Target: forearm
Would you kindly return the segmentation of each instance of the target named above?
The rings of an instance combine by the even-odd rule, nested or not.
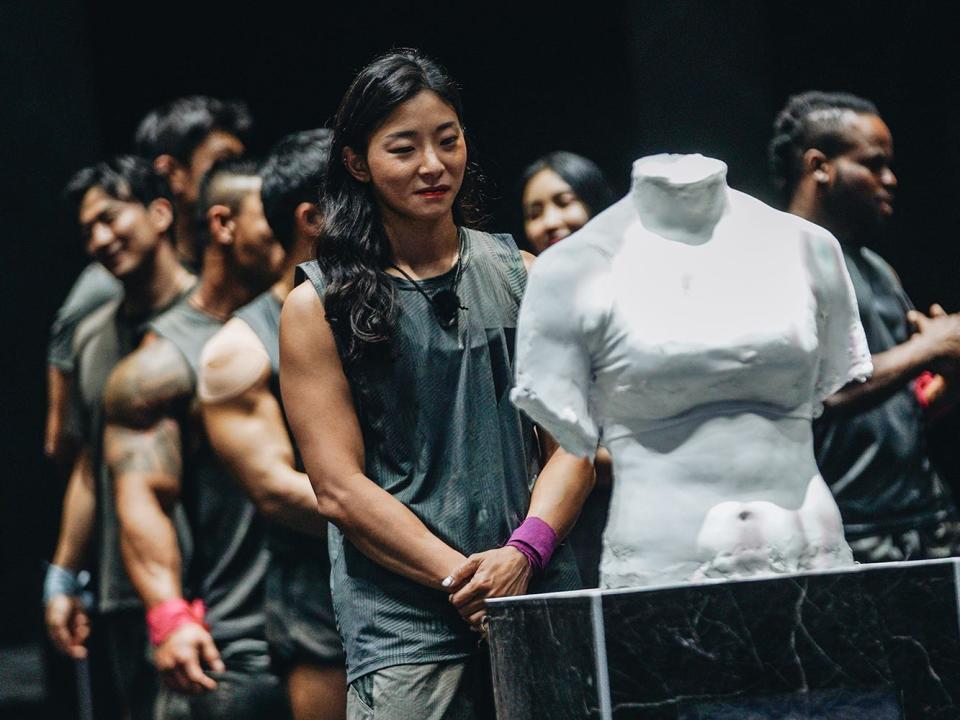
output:
[[[383,567],[426,586],[442,590],[441,581],[465,560],[465,556],[436,537],[412,511],[361,473],[344,479],[342,489],[321,491],[317,496],[320,509],[362,553]]]
[[[181,560],[176,532],[171,512],[163,506],[156,494],[135,479],[121,477],[118,481],[118,512],[120,516],[121,538],[121,548],[125,566],[132,583],[148,608],[182,596],[181,577]]]
[[[178,423],[165,417],[146,429],[138,429],[108,424],[105,434],[105,448],[115,484],[117,514],[119,518],[122,554],[129,578],[148,608],[181,595],[181,562],[176,532],[172,516],[179,498],[181,463],[180,431]]]
[[[595,484],[595,475],[593,467],[588,459],[578,457],[558,448],[550,457],[540,474],[533,489],[528,515],[540,518],[552,528],[559,538],[565,537],[575,523],[583,504]]]
[[[887,351],[871,356],[874,367],[873,375],[864,383],[852,382],[827,399],[824,404],[824,416],[840,416],[862,413],[882,403],[902,388],[929,366],[934,359],[929,344],[918,335]]]
[[[291,529],[317,537],[326,535],[327,521],[319,514],[316,498],[308,476],[295,468],[294,450],[287,431],[281,407],[266,384],[267,374],[261,383],[234,397],[215,402],[206,402],[203,406],[203,418],[211,445],[264,516]],[[205,380],[209,382],[212,371],[205,367]]]
[[[93,527],[96,508],[96,497],[93,474],[88,453],[84,451],[79,456],[71,473],[64,499],[59,538],[52,562],[75,573],[83,568]]]
[[[327,521],[319,512],[316,498],[306,474],[298,472],[292,468],[280,466],[245,483],[259,511],[266,517],[273,521],[293,530],[316,537],[326,536]]]

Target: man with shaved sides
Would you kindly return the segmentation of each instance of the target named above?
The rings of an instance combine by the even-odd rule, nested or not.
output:
[[[877,253],[893,210],[897,179],[892,169],[893,143],[891,132],[871,102],[846,93],[808,92],[792,97],[776,119],[770,151],[774,180],[783,191],[789,211],[827,228],[839,239],[853,284],[875,371],[869,381],[848,386],[826,401],[824,416],[814,425],[818,465],[838,501],[849,542],[857,560],[864,562],[933,558],[960,554],[960,525],[954,503],[927,453],[925,430],[927,416],[953,405],[960,390],[960,319],[934,304],[927,315],[915,310],[892,267]]]
[[[263,204],[268,222],[287,252],[286,270],[275,286],[238,311],[207,344],[201,358],[199,393],[210,443],[270,523],[267,529],[272,558],[267,573],[266,633],[276,667],[284,675],[295,720],[332,720],[344,717],[346,698],[344,653],[335,622],[330,591],[330,568],[326,540],[327,522],[318,512],[315,496],[285,422],[279,388],[279,320],[282,303],[293,287],[296,265],[312,258],[319,224],[318,193],[328,161],[331,138],[330,130],[313,130],[292,134],[279,142],[261,167]]]
[[[252,163],[234,160],[214,165],[200,185],[198,204],[202,271],[196,291],[152,322],[144,344],[114,370],[106,388],[107,427],[104,440],[107,459],[115,481],[123,557],[130,577],[144,603],[154,663],[169,690],[160,696],[158,718],[167,718],[180,706],[172,692],[189,696],[191,718],[283,718],[289,711],[278,677],[271,670],[264,630],[264,581],[268,556],[263,537],[263,525],[254,507],[213,453],[202,429],[195,395],[202,347],[233,313],[277,280],[284,258],[283,248],[276,242],[263,214],[259,178]],[[183,505],[193,540],[192,559],[184,572],[171,512],[178,501]]]

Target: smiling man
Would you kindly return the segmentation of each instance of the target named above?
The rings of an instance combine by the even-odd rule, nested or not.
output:
[[[194,217],[194,207],[200,180],[216,161],[243,154],[252,126],[251,114],[244,103],[203,96],[191,96],[176,99],[147,113],[138,125],[135,136],[136,152],[151,162],[156,172],[168,180],[175,224],[171,234],[179,261],[194,273],[198,270]],[[121,295],[121,285],[99,262],[92,262],[82,271],[56,315],[50,330],[48,349],[48,411],[45,433],[45,453],[66,465],[72,460],[70,444],[63,442],[63,427],[74,369],[73,340],[78,323],[97,308]]]
[[[66,194],[75,209],[86,251],[122,284],[122,296],[95,311],[79,324],[75,337],[76,380],[72,386],[68,432],[83,449],[71,475],[67,491],[57,549],[48,573],[44,594],[48,632],[57,649],[74,658],[87,657],[88,612],[94,613],[93,630],[99,637],[95,647],[104,649],[99,660],[110,668],[110,686],[96,704],[103,717],[151,718],[155,693],[155,673],[146,658],[146,634],[142,607],[127,577],[120,559],[118,525],[114,508],[112,479],[104,458],[102,438],[104,423],[103,393],[110,370],[140,343],[149,321],[183,297],[195,279],[177,260],[172,237],[174,214],[169,186],[147,161],[126,156],[83,169],[68,184]],[[96,579],[96,607],[88,608],[80,601],[78,574],[87,568]]]
[[[775,182],[783,190],[789,211],[827,228],[839,239],[855,291],[874,366],[872,379],[842,389],[825,403],[825,414],[815,425],[818,463],[840,506],[847,537],[858,561],[867,562],[930,558],[960,554],[960,528],[952,499],[928,457],[925,438],[925,406],[950,404],[960,382],[960,315],[947,315],[939,305],[932,306],[929,317],[915,310],[892,268],[875,250],[883,238],[893,210],[897,179],[892,169],[894,139],[872,102],[844,93],[807,92],[791,98],[776,119],[769,154]]]

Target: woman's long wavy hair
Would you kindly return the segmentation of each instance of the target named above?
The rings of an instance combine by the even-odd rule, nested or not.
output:
[[[387,358],[398,311],[392,282],[383,270],[392,262],[391,250],[370,183],[359,182],[348,172],[344,160],[344,149],[348,147],[362,157],[366,155],[370,137],[399,105],[425,90],[433,91],[454,110],[462,127],[463,117],[459,89],[442,67],[416,50],[398,49],[380,56],[361,70],[349,87],[336,114],[331,154],[321,199],[323,221],[316,248],[316,256],[326,281],[324,303],[326,316],[334,333],[345,371]],[[456,225],[470,225],[479,219],[475,199],[480,179],[477,167],[468,161],[463,184],[452,205]],[[471,152],[465,131],[469,160]]]

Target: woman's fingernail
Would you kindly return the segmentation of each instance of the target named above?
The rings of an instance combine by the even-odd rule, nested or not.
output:
[[[452,576],[448,576],[441,583],[443,587],[449,587],[453,582],[453,578]]]

